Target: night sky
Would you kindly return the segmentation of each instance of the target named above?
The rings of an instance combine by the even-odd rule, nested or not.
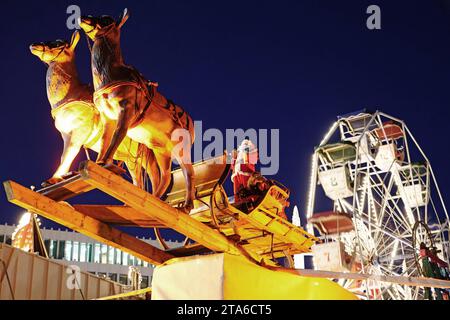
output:
[[[159,82],[161,92],[185,108],[195,120],[203,120],[203,128],[253,128],[280,129],[280,171],[275,177],[291,189],[291,203],[304,212],[306,205],[311,153],[338,115],[364,108],[378,109],[406,121],[431,161],[446,200],[450,192],[449,148],[450,64],[450,1],[425,0],[421,1],[198,1],[41,1],[2,1],[0,26],[1,38],[0,62],[1,86],[1,109],[0,144],[2,148],[0,180],[14,180],[27,186],[36,185],[50,177],[58,164],[63,142],[53,124],[45,90],[45,67],[27,48],[33,42],[70,38],[72,31],[66,28],[66,8],[71,4],[80,5],[83,14],[119,16],[126,6],[132,15],[122,30],[122,45],[125,62],[137,67],[147,78]],[[88,47],[84,35],[77,48],[77,63],[81,77],[86,83],[91,81]],[[0,222],[16,223],[23,210],[7,202],[3,190],[0,199]],[[366,9],[371,3],[381,6],[382,30],[371,31],[366,28]],[[100,199],[93,195],[90,200]],[[80,153],[79,161],[85,158]]]

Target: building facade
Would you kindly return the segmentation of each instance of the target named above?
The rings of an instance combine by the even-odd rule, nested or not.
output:
[[[129,284],[128,275],[129,267],[132,266],[138,269],[142,276],[141,288],[150,286],[152,278],[154,266],[140,259],[118,249],[96,241],[84,235],[72,231],[48,229],[42,228],[41,233],[50,259],[63,261],[69,265],[77,265],[81,270],[127,285]],[[16,225],[0,224],[0,243],[12,244],[12,235],[16,228]],[[142,238],[140,239],[157,247],[159,246],[156,240]],[[181,245],[181,242],[166,241],[169,247],[176,247]]]

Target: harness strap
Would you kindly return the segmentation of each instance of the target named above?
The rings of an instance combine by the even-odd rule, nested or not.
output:
[[[53,59],[48,62],[49,63],[51,63],[55,61],[63,52],[65,48],[64,45],[59,52]],[[44,45],[44,51],[42,51],[41,57],[43,58],[45,53],[46,52],[45,47]],[[43,62],[44,60],[42,58],[42,60]]]
[[[149,95],[145,95],[147,96],[147,102],[143,109],[137,118],[132,125],[132,127],[136,127],[144,118],[146,112],[150,106],[153,100],[155,93],[154,95],[154,90],[152,86],[151,94],[149,91]]]
[[[55,119],[58,112],[62,111],[68,107],[73,103],[84,105],[86,107],[91,108],[97,110],[93,105],[92,102],[84,101],[85,100],[67,99],[69,100],[65,100],[61,101],[58,103],[56,105],[51,111],[52,118]]]
[[[179,126],[183,128],[185,127],[181,121],[181,117],[186,114],[186,130],[189,130],[190,123],[189,118],[184,109],[178,106],[178,109],[182,111],[177,112],[177,106],[172,100],[165,98],[166,100],[166,104],[162,107],[167,110],[171,112],[173,120],[177,122]],[[171,111],[171,107],[173,108]]]
[[[101,87],[94,92],[94,103],[101,95],[110,93],[113,90],[122,86],[132,86],[138,89],[142,89],[140,85],[134,81],[115,81]]]
[[[159,84],[148,81],[144,81],[142,77],[136,74],[136,81],[117,81],[113,82],[101,87],[94,92],[94,102],[102,96],[102,95],[110,93],[113,90],[122,86],[132,86],[144,93],[147,98],[147,102],[143,109],[140,112],[137,118],[132,125],[134,127],[138,125],[143,119],[147,110],[148,110],[152,103],[156,94],[156,88]],[[166,98],[166,105],[157,105],[172,113],[173,120],[175,121],[183,128],[185,127],[181,121],[181,116],[186,115],[186,129],[189,130],[190,122],[188,116],[183,108],[179,107],[180,112],[177,112],[177,105],[171,100]],[[136,73],[138,71],[132,70]],[[151,89],[148,89],[150,85]]]
[[[96,102],[102,95],[107,94],[117,88],[124,86],[130,86],[134,87],[142,92],[142,90],[147,98],[147,102],[143,109],[139,113],[137,118],[132,125],[133,128],[138,125],[142,121],[144,117],[146,112],[150,106],[153,100],[154,94],[155,96],[154,90],[154,86],[152,86],[152,90],[147,90],[149,89],[142,86],[142,80],[138,79],[138,81],[116,81],[108,84],[98,89],[94,92],[94,102]],[[139,108],[135,105],[136,109]]]

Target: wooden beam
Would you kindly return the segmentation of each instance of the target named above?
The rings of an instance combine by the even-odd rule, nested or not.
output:
[[[72,208],[69,204],[59,203],[12,181],[5,181],[4,186],[9,201],[30,211],[41,215],[58,223],[83,234],[96,240],[117,248],[152,264],[160,264],[174,257],[174,256],[130,235],[122,232],[98,220],[81,213]]]
[[[85,193],[94,189],[93,187],[81,179],[81,176],[78,174],[66,180],[60,182],[54,185],[49,186],[39,190],[37,192],[53,200],[58,201],[63,201],[74,197],[75,196]]]
[[[41,189],[36,192],[46,196],[51,199],[57,201],[61,201],[66,200],[90,191],[94,189],[91,185],[82,180],[80,174],[76,174],[58,183]],[[112,164],[106,166],[107,169],[112,171],[120,175],[125,173],[125,170]]]
[[[419,277],[392,276],[368,274],[339,272],[305,269],[295,269],[266,267],[272,270],[286,272],[306,277],[326,278],[333,279],[369,280],[373,281],[382,282],[393,283],[401,285],[417,287],[422,287],[441,288],[446,289],[450,288],[450,281],[431,278]]]
[[[151,218],[128,206],[118,205],[73,205],[75,210],[93,218],[109,224],[134,227],[152,228],[156,227],[161,228],[165,226],[154,218]]]
[[[232,254],[248,256],[249,254],[216,230],[209,227],[194,219],[188,215],[164,202],[145,191],[137,187],[110,171],[98,165],[91,161],[84,161],[80,167],[80,174],[86,182],[106,193],[121,201],[127,205],[134,208],[149,217],[157,219],[167,227],[175,230],[185,235],[195,241],[214,251],[225,252]]]

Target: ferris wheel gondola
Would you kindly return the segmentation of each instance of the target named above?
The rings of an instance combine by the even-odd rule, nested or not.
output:
[[[363,111],[338,118],[315,151],[312,158],[311,180],[307,213],[309,232],[315,232],[323,238],[324,242],[313,247],[315,269],[362,272],[378,275],[421,276],[417,261],[419,250],[416,241],[427,241],[439,248],[442,260],[449,262],[448,242],[448,214],[430,163],[428,159],[404,122],[381,112],[369,112]],[[345,280],[338,280],[341,285],[369,299],[422,299],[424,289],[371,281],[360,282]],[[329,202],[329,212],[316,212],[318,206]],[[421,228],[416,224],[420,221]]]

